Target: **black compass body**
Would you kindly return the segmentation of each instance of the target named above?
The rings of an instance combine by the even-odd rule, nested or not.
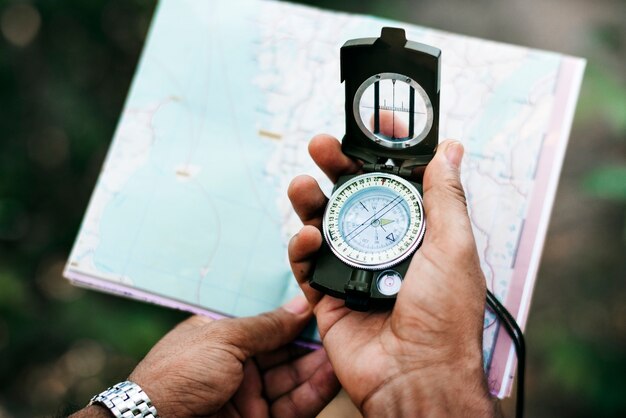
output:
[[[381,37],[350,40],[341,48],[341,79],[345,84],[346,133],[342,141],[342,149],[344,153],[363,162],[363,174],[343,176],[336,183],[323,217],[323,230],[324,240],[310,284],[316,289],[333,296],[345,299],[348,307],[357,310],[388,307],[392,305],[401,286],[412,255],[419,247],[424,235],[426,224],[423,210],[421,185],[411,180],[411,173],[415,167],[426,165],[432,158],[438,143],[440,51],[433,47],[406,40],[404,29],[383,28]]]

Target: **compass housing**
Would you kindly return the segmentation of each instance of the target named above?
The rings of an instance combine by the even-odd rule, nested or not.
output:
[[[341,47],[341,81],[345,83],[345,98],[346,132],[342,141],[342,150],[346,154],[370,164],[384,163],[390,159],[397,165],[404,169],[427,164],[433,157],[438,143],[439,127],[440,59],[442,53],[439,49],[423,44],[407,40],[404,29],[384,27],[379,38],[361,38],[348,41]],[[394,144],[372,135],[359,115],[358,102],[365,89],[374,83],[376,77],[382,79],[391,77],[411,86],[411,95],[424,101],[427,107],[426,124],[424,131],[414,137]],[[409,104],[405,103],[402,107],[408,108]]]
[[[440,49],[407,40],[403,29],[383,28],[380,38],[361,38],[346,42],[341,49],[341,79],[345,84],[345,98],[346,132],[342,142],[342,152],[363,162],[362,173],[339,176],[322,221],[324,237],[315,265],[315,270],[309,281],[311,287],[331,296],[344,299],[347,307],[355,310],[386,309],[393,305],[409,266],[412,256],[423,240],[425,228],[421,199],[422,186],[412,178],[413,167],[426,165],[433,158],[438,142],[439,129]],[[392,212],[397,203],[380,201],[382,206],[374,206],[374,198],[367,205],[367,198],[357,201],[369,215],[361,217],[362,211],[349,201],[364,189],[377,186],[368,183],[368,178],[384,178],[405,185],[410,192],[404,197],[412,201],[419,200],[419,226],[416,218],[410,219],[404,236],[398,228],[397,245],[393,234],[383,237],[394,242],[392,246],[380,245],[381,239],[377,228],[404,219],[399,212]],[[417,212],[407,213],[410,218]]]

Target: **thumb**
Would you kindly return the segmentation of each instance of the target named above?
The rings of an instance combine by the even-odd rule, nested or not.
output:
[[[272,311],[255,316],[249,317],[223,320],[216,323],[225,327],[224,338],[226,342],[240,350],[245,358],[252,356],[258,353],[274,350],[294,340],[304,328],[312,316],[312,309],[306,298],[300,295],[281,307]]]
[[[427,223],[427,229],[425,243],[429,242],[444,248],[448,248],[455,243],[459,244],[469,240],[473,243],[473,236],[468,214],[465,194],[460,179],[460,166],[464,151],[462,144],[457,141],[447,140],[439,145],[435,157],[428,165],[424,174],[423,184],[424,190],[424,206]]]

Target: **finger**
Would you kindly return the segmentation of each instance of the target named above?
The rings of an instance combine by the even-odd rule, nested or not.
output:
[[[315,266],[315,257],[322,244],[322,239],[321,232],[316,228],[312,226],[304,226],[299,233],[294,236],[289,242],[288,251],[290,265],[296,279],[300,287],[311,304],[316,304],[323,295],[309,285],[309,281],[312,277]]]
[[[466,247],[475,247],[475,243],[467,209],[465,194],[460,178],[460,165],[463,154],[463,146],[458,142],[448,140],[439,145],[434,158],[428,165],[424,174],[424,208],[427,221],[427,227],[424,245],[433,244],[446,252],[453,249],[466,249]]]
[[[299,296],[276,310],[250,317],[223,320],[215,322],[212,331],[217,338],[221,338],[233,350],[233,354],[237,355],[241,362],[255,354],[274,350],[294,340],[307,324],[312,315],[311,306],[305,297]]]
[[[426,168],[424,175],[424,208],[426,219],[426,231],[423,244],[413,257],[395,305],[391,320],[391,326],[399,337],[406,339],[415,338],[411,329],[418,328],[436,333],[450,325],[446,316],[440,313],[456,309],[467,313],[456,323],[466,325],[460,320],[477,317],[482,321],[484,308],[484,290],[485,282],[481,270],[472,229],[468,214],[464,191],[460,178],[460,165],[464,150],[460,143],[453,141],[446,141],[440,144],[434,157]]]
[[[255,418],[256,417],[265,417],[269,416],[268,405],[262,395],[262,381],[257,368],[252,360],[249,360],[244,363],[244,377],[241,385],[238,389],[233,398],[234,404],[239,416]]]
[[[303,383],[313,375],[315,371],[325,363],[329,361],[324,349],[319,349],[304,356],[278,366],[266,371],[263,376],[263,380],[266,394],[269,399],[273,400],[287,393]]]
[[[408,138],[409,134],[409,129],[407,124],[407,120],[404,120],[393,112],[386,110],[381,110],[379,114],[379,133],[386,137],[395,138]],[[425,167],[423,166],[419,166],[412,169],[411,178],[414,182],[422,183],[423,175]],[[373,132],[375,129],[375,116],[373,112],[370,121],[370,128]]]
[[[296,213],[305,225],[312,225],[321,228],[323,214],[328,200],[322,191],[317,182],[312,176],[302,175],[293,179],[288,188],[288,196],[293,206]]]
[[[261,371],[265,371],[287,362],[301,357],[311,352],[311,348],[306,347],[293,343],[295,344],[290,344],[273,351],[259,354],[255,357],[256,363]]]
[[[426,166],[418,166],[413,168],[410,176],[412,181],[422,184],[423,184],[423,178]]]
[[[379,133],[390,138],[406,138],[409,133],[408,124],[394,112],[387,110],[381,110],[379,113]],[[373,132],[375,129],[375,115],[373,113],[369,124]]]
[[[293,390],[282,396],[273,403],[270,408],[272,416],[276,416],[288,418],[295,417],[314,417],[333,399],[340,389],[340,385],[329,362],[325,362],[314,373],[311,377]]]
[[[340,142],[335,138],[329,135],[323,134],[314,137],[309,144],[309,152],[312,158],[320,168],[329,178],[334,184],[340,176],[343,175],[356,173],[360,168],[360,164],[347,156],[342,152]]]

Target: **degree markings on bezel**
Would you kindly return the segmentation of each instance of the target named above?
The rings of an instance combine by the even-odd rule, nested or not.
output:
[[[323,231],[331,250],[344,262],[355,267],[370,269],[386,268],[396,264],[407,258],[417,248],[423,236],[424,229],[423,210],[421,204],[421,197],[414,186],[399,177],[384,173],[369,173],[351,179],[338,188],[331,197],[329,207],[333,209],[332,214],[334,219],[330,219],[330,209],[324,216]],[[405,225],[393,225],[393,231],[400,234],[390,247],[377,250],[370,245],[382,245],[374,242],[366,247],[362,247],[363,243],[359,244],[350,244],[342,233],[341,218],[347,216],[343,211],[354,211],[354,207],[362,200],[367,202],[368,198],[386,201],[400,199],[401,206],[396,209],[396,216],[401,215],[395,221]],[[372,187],[385,189],[393,193],[385,193],[378,198],[367,195],[350,202],[351,197]],[[364,231],[371,227],[368,217],[365,222],[360,222],[353,231],[359,228]],[[393,216],[384,214],[385,205],[372,218],[375,222],[385,216]],[[383,224],[389,226],[393,221]],[[354,245],[363,248],[358,250]],[[382,235],[384,246],[386,241]],[[363,238],[367,244],[369,239]],[[394,210],[394,206],[387,211]],[[376,223],[376,228],[381,224]]]

